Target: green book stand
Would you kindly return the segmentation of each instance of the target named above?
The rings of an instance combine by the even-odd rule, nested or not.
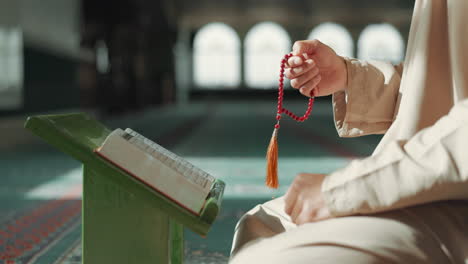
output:
[[[184,247],[183,230],[184,226],[201,235],[206,236],[220,209],[225,183],[219,180],[214,185],[200,215],[196,215],[186,210],[97,155],[93,151],[101,145],[111,131],[94,119],[84,114],[73,114],[32,116],[26,121],[25,127],[55,147],[83,163],[83,196],[82,221],[83,264],[157,264],[164,263],[179,264],[183,262]]]

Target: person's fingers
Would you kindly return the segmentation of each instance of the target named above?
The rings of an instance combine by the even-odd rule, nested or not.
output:
[[[294,67],[301,66],[303,63],[303,58],[302,58],[299,56],[293,56],[289,58],[287,62],[288,66],[292,68]]]
[[[296,218],[294,222],[296,223],[294,224],[301,225],[313,221],[315,217],[315,212],[307,207],[307,205],[304,205],[300,213]]]
[[[316,96],[318,92],[310,93],[314,90],[312,89],[317,89],[317,87],[321,79],[321,77],[320,75],[316,75],[315,77],[303,85],[299,88],[300,93],[304,95],[309,97]]]
[[[306,73],[310,70],[316,66],[314,65],[316,65],[314,61],[310,59],[307,59],[304,64],[300,66],[286,69],[285,72],[286,79],[287,78],[291,80]]]
[[[311,69],[306,73],[298,77],[291,80],[291,82],[290,82],[292,87],[298,89],[302,87],[305,84],[316,77],[319,73],[319,69],[316,67],[314,67]]]
[[[307,96],[311,97],[315,97],[319,96],[320,88],[321,87],[317,84],[308,94],[310,94]]]
[[[284,197],[285,204],[285,208],[284,209],[286,214],[291,215],[293,209],[295,205],[297,197],[298,194],[296,189],[292,186],[294,186],[293,184],[287,191]]]
[[[296,41],[293,46],[293,55],[297,56],[302,54],[304,53],[309,54],[313,54],[319,46],[321,43],[321,42],[315,39],[316,40],[308,40]]]
[[[296,201],[295,205],[290,215],[292,222],[293,222],[297,224],[297,222],[296,222],[299,215],[301,214],[302,210],[303,203],[300,201]]]

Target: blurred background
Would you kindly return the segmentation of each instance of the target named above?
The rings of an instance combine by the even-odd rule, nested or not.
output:
[[[243,213],[257,204],[283,194],[296,174],[301,172],[328,173],[344,166],[352,159],[370,155],[381,136],[347,139],[338,138],[335,131],[330,97],[318,98],[310,120],[300,124],[290,120],[283,120],[279,141],[280,189],[271,191],[264,186],[265,152],[275,121],[276,97],[280,59],[290,51],[294,41],[316,38],[329,45],[341,56],[383,60],[398,63],[404,59],[414,0],[321,0],[98,0],[0,0],[0,263],[81,263],[81,232],[80,205],[81,169],[79,163],[44,143],[23,128],[27,115],[84,112],[93,116],[112,129],[130,127],[161,144],[227,183],[223,209],[208,238],[200,238],[190,231],[186,232],[186,263],[227,263],[235,223]],[[42,222],[50,221],[57,212],[68,209],[76,213],[57,229],[36,238],[32,249],[23,249],[21,241],[31,241],[32,230],[44,228]],[[15,223],[35,210],[56,200],[75,189],[65,206],[43,215],[28,227],[18,227]],[[298,113],[305,111],[307,100],[295,90],[287,87],[284,105]]]

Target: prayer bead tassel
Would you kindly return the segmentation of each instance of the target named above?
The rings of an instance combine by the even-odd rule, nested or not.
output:
[[[300,117],[296,115],[290,111],[282,107],[283,98],[284,92],[284,71],[285,65],[287,61],[293,54],[286,54],[281,62],[280,71],[278,90],[278,100],[276,120],[277,120],[267,151],[266,159],[267,159],[266,181],[266,185],[271,188],[275,188],[275,189],[279,187],[278,176],[278,146],[277,139],[278,131],[280,127],[279,123],[283,113],[289,116],[296,121],[301,122],[307,120],[311,112],[314,102],[314,97],[309,98],[308,106],[306,111],[304,115]]]
[[[266,185],[271,188],[278,188],[279,184],[278,183],[277,164],[278,156],[277,132],[279,130],[276,128],[275,128],[272,135],[268,148],[267,153],[267,172]]]

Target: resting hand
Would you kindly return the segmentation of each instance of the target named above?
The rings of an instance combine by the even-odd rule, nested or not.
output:
[[[285,212],[290,215],[293,222],[298,225],[304,224],[310,222],[314,222],[327,219],[332,217],[323,199],[321,191],[321,186],[325,176],[324,174],[308,174],[304,173],[296,176],[293,182],[289,188],[285,196]]]
[[[342,57],[338,56],[330,47],[317,40],[306,40],[302,41],[296,41],[293,46],[293,56],[289,58],[284,75],[291,80],[291,87],[299,89],[302,94],[306,96],[326,96],[345,89],[347,85],[347,70],[346,65]]]

